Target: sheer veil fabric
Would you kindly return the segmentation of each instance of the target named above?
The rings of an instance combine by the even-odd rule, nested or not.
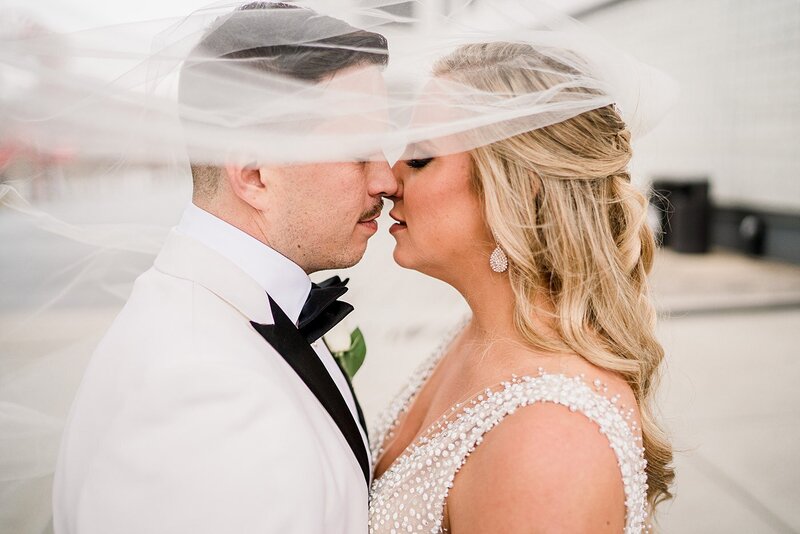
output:
[[[0,311],[0,522],[15,532],[46,532],[50,527],[50,486],[62,427],[84,366],[99,336],[124,302],[133,280],[151,264],[170,226],[176,223],[191,188],[190,164],[214,167],[232,163],[250,166],[421,158],[466,150],[561,121],[598,107],[617,105],[636,140],[655,125],[674,101],[677,89],[671,78],[609,44],[573,19],[536,0],[488,2],[461,0],[435,11],[424,1],[331,0],[240,8],[240,3],[216,3],[179,18],[141,21],[68,33],[43,26],[34,16],[0,11],[0,230],[4,250],[0,264],[3,288]],[[464,45],[500,41],[531,46],[537,54],[526,58],[511,56],[483,69],[508,68],[548,77],[547,89],[499,94],[430,75],[433,61]],[[310,61],[307,72],[286,72],[285,59],[334,46],[356,54],[388,57],[320,79]],[[336,38],[362,30],[382,34],[388,42],[388,52],[353,39],[342,45]]]
[[[617,104],[636,137],[660,117],[674,93],[674,85],[662,74],[614,48],[571,19],[536,2],[465,2],[448,13],[427,13],[425,24],[410,15],[391,15],[410,3],[375,0],[368,2],[293,3],[316,10],[279,8],[237,11],[235,3],[204,8],[178,20],[148,21],[63,35],[6,25],[2,55],[4,112],[3,145],[23,147],[51,157],[77,156],[85,160],[113,160],[129,166],[176,165],[176,160],[207,164],[244,163],[292,163],[398,157],[409,143],[447,138],[440,151],[464,150],[561,121],[597,107]],[[511,57],[480,67],[488,72],[511,69],[550,77],[546,90],[499,94],[429,75],[432,62],[463,44],[499,41],[524,43],[537,49],[535,58]],[[325,80],[315,79],[312,66],[306,74],[288,73],[281,58],[289,54],[300,57],[315,49],[345,46],[363,54],[386,55],[385,51],[353,43],[330,44],[335,37],[352,33],[357,29],[384,34],[389,41],[388,66],[378,80],[370,68],[352,69]],[[214,29],[214,38],[200,41],[208,29]]]

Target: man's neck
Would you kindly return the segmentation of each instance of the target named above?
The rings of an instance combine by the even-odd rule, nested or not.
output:
[[[199,206],[193,204],[188,206],[177,228],[179,232],[201,243],[229,260],[257,282],[268,293],[273,296],[286,313],[295,321],[311,288],[311,282],[304,270],[295,263],[246,230]]]

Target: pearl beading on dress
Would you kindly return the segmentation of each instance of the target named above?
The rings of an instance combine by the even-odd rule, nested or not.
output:
[[[455,406],[400,455],[382,476],[373,482],[370,494],[370,532],[374,534],[394,534],[413,532],[441,533],[445,501],[457,473],[489,431],[518,409],[537,403],[548,402],[560,404],[581,413],[595,423],[606,437],[617,458],[624,487],[626,511],[625,534],[640,533],[647,530],[647,492],[646,459],[634,420],[630,426],[625,422],[632,419],[635,410],[619,406],[619,396],[605,397],[607,386],[597,379],[593,383],[594,389],[586,384],[583,376],[570,377],[559,374],[548,374],[540,369],[538,376],[514,377],[494,388],[489,388],[469,401]],[[374,432],[373,458],[380,458],[385,444],[391,441],[398,420],[439,360],[439,353],[424,363],[409,384],[389,407]]]
[[[408,383],[385,409],[380,414],[369,430],[370,437],[375,435],[375,439],[371,439],[371,457],[376,461],[385,453],[385,446],[395,435],[395,430],[401,415],[406,412],[413,398],[433,371],[443,352],[443,346],[416,369]]]

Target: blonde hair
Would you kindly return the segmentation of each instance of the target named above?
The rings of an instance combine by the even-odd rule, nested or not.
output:
[[[630,135],[613,105],[580,114],[569,120],[508,138],[471,150],[474,186],[483,200],[486,220],[498,243],[509,256],[509,277],[515,296],[515,327],[532,346],[549,351],[570,349],[594,365],[622,375],[634,392],[641,414],[643,442],[647,462],[648,500],[652,507],[672,497],[669,488],[674,478],[671,445],[655,419],[651,404],[664,352],[654,333],[656,314],[649,297],[647,278],[653,263],[655,240],[646,222],[647,199],[632,185],[627,166],[631,158]],[[490,92],[539,91],[556,83],[559,71],[569,68],[541,55],[529,45],[509,43],[485,43],[464,46],[436,62],[433,73]],[[553,319],[561,339],[547,339],[537,333],[532,319],[543,312],[534,306],[534,296],[545,291],[554,305]],[[544,65],[542,72],[496,67],[518,56]]]

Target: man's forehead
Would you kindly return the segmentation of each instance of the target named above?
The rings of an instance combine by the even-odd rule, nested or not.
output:
[[[320,82],[320,86],[323,91],[334,91],[355,92],[369,94],[386,95],[386,83],[382,72],[382,68],[376,65],[368,64],[364,65],[357,65],[340,70],[335,73],[324,81]]]
[[[316,143],[328,149],[336,147],[336,160],[367,159],[381,152],[382,140],[392,129],[389,117],[386,85],[381,68],[375,65],[360,65],[341,70],[326,80],[316,85],[321,98],[314,104],[319,107],[319,119],[307,133],[306,143],[312,145]]]

